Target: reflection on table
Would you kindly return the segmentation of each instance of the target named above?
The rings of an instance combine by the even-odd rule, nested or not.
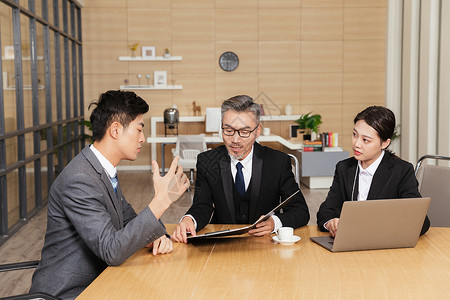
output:
[[[196,244],[174,244],[173,253],[155,257],[146,249],[140,250],[120,267],[108,267],[77,299],[337,299],[441,299],[450,297],[450,228],[432,228],[420,238],[416,247],[412,248],[332,253],[309,240],[310,236],[327,235],[318,231],[316,226],[307,226],[295,230],[294,234],[303,238],[291,247],[274,243],[271,237],[252,237],[248,235],[218,239]],[[200,233],[230,228],[242,227],[238,225],[209,225]],[[168,231],[171,234],[175,225],[167,225]]]

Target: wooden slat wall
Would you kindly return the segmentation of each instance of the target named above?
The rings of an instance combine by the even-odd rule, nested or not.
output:
[[[213,1],[209,0],[183,1],[179,0],[165,1],[108,1],[86,1],[83,13],[85,92],[86,105],[106,89],[117,89],[127,78],[131,84],[138,84],[137,74],[152,75],[154,70],[166,70],[168,74],[168,84],[183,84],[183,91],[139,91],[139,95],[150,103],[150,113],[146,115],[147,125],[151,116],[162,116],[164,109],[176,104],[182,116],[192,115],[192,101],[200,105],[204,114],[206,107],[218,107],[224,99],[239,94],[247,94],[255,98],[263,91],[274,103],[265,103],[266,113],[279,114],[288,103],[293,107],[293,114],[312,112],[321,114],[323,119],[322,131],[331,131],[340,133],[341,145],[346,149],[350,148],[352,121],[356,113],[370,105],[385,105],[385,57],[387,9],[385,0],[372,1],[340,0],[305,0]],[[132,54],[127,46],[137,42],[142,46],[156,46],[156,55],[162,55],[165,48],[169,48],[173,55],[183,56],[183,60],[178,62],[119,62],[116,58]],[[240,61],[238,69],[233,72],[223,72],[218,65],[219,56],[225,51],[233,51],[238,54]],[[147,166],[150,162],[149,147],[145,146],[138,163]],[[141,84],[145,84],[146,79],[141,79]],[[146,127],[146,136],[151,132]]]

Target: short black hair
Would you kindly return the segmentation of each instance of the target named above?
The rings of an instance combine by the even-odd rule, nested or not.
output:
[[[370,106],[361,112],[357,114],[354,120],[354,125],[358,120],[363,120],[370,126],[375,129],[379,136],[382,141],[387,141],[388,139],[392,139],[395,130],[395,126],[396,122],[394,113],[389,109],[385,107],[381,106]]]
[[[108,127],[115,121],[119,122],[122,126],[126,127],[140,115],[142,115],[149,111],[149,105],[140,97],[133,92],[129,91],[111,90],[100,95],[99,100],[90,102],[89,109],[94,105],[95,109],[91,112],[90,121],[92,126],[93,140],[96,141],[102,140]]]

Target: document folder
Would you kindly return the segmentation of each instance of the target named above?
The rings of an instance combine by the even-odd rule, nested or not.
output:
[[[194,236],[188,236],[188,242],[191,241],[204,239],[209,238],[214,238],[228,236],[245,234],[252,229],[256,227],[256,225],[268,219],[269,218],[285,206],[292,200],[293,196],[300,192],[300,189],[287,198],[277,206],[268,213],[254,223],[250,225],[241,228],[233,229],[229,229],[212,232]]]

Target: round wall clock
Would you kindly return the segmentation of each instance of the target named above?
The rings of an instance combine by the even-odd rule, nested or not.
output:
[[[225,71],[229,72],[233,71],[238,67],[239,63],[239,59],[237,55],[234,52],[228,51],[222,54],[219,59],[219,64],[221,68]]]

